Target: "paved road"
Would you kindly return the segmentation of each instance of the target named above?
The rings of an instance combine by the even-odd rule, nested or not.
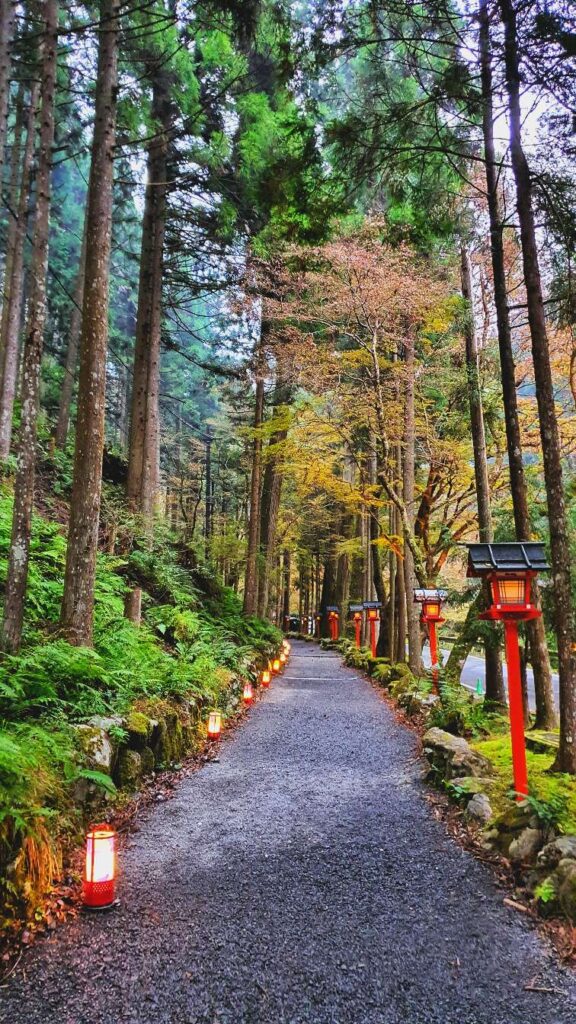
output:
[[[468,689],[475,693],[478,679],[480,679],[484,688],[486,671],[484,658],[477,655],[470,655],[465,662],[461,675],[461,683]],[[534,679],[532,669],[528,666],[527,673],[529,703],[531,710],[535,710],[535,702]],[[559,707],[559,678],[557,673],[552,673],[552,683],[556,706]],[[426,666],[430,666],[430,656],[428,644],[423,648],[423,661]],[[444,663],[450,654],[449,650],[441,650]],[[506,667],[504,663],[504,676],[506,680]]]
[[[250,720],[223,743],[220,760],[183,781],[174,799],[155,807],[123,857],[122,908],[108,916],[80,918],[26,956],[24,966],[0,995],[1,1024],[419,1024],[573,1024],[576,1012],[576,978],[556,967],[553,955],[522,915],[506,907],[490,873],[449,839],[424,798],[414,736],[398,725],[386,704],[366,680],[342,666],[336,656],[297,644],[288,670],[250,714]],[[553,992],[525,991],[529,982]]]

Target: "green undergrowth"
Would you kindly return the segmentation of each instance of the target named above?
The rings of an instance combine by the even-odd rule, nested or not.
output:
[[[207,568],[196,564],[193,553],[166,536],[159,537],[152,551],[137,550],[124,557],[100,554],[97,569],[94,648],[71,647],[59,634],[58,621],[62,594],[66,541],[61,525],[35,515],[23,647],[19,656],[4,656],[0,664],[0,902],[10,902],[11,893],[22,886],[22,877],[31,893],[42,890],[58,862],[62,841],[76,834],[82,825],[81,815],[73,800],[74,783],[85,773],[74,727],[96,715],[125,715],[136,703],[169,701],[197,695],[224,708],[232,680],[248,676],[258,662],[263,663],[278,646],[282,635],[266,622],[243,616],[238,596],[222,586]],[[7,489],[0,493],[0,586],[5,584],[13,502]],[[138,626],[123,618],[125,593],[135,584],[143,588],[143,622]]]
[[[561,830],[568,834],[576,834],[576,788],[573,777],[567,774],[550,772],[551,759],[549,753],[537,753],[527,749],[527,762],[530,796],[541,804],[551,808],[557,808],[557,820]],[[490,799],[495,815],[504,812],[510,805],[510,793],[513,786],[513,777],[510,735],[491,736],[472,742],[473,747],[490,760],[493,764],[497,773],[496,781],[490,791]]]

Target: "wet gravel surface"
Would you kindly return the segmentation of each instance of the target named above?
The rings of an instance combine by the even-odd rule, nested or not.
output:
[[[121,908],[105,916],[81,917],[32,950],[0,996],[0,1022],[9,1024],[387,1024],[575,1024],[576,977],[556,966],[553,954],[521,915],[505,906],[489,872],[450,840],[425,803],[413,736],[396,723],[391,712],[366,680],[340,665],[338,657],[296,642],[287,672],[250,714],[250,720],[222,744],[220,760],[183,781],[174,798],[155,808],[122,857]],[[554,991],[526,992],[527,983]]]

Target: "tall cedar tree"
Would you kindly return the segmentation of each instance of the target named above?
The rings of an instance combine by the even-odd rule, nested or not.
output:
[[[516,536],[517,540],[530,540],[531,530],[526,479],[524,469],[515,369],[508,301],[503,238],[504,219],[500,195],[500,168],[496,155],[494,132],[492,59],[488,0],[481,0],[479,12],[483,142],[490,230],[490,245],[500,364],[502,393],[508,457],[508,467]],[[556,721],[550,663],[543,619],[539,618],[526,624],[533,670],[536,701],[536,728],[554,728]]]
[[[18,458],[14,494],[14,507],[2,631],[2,644],[5,650],[13,652],[20,648],[29,563],[31,524],[34,495],[36,445],[40,377],[47,298],[46,292],[51,194],[51,161],[54,136],[54,116],[56,85],[58,0],[46,0],[42,38],[40,136],[36,183],[37,199],[30,268],[31,283],[23,350],[23,367],[21,401],[21,418],[18,442]]]
[[[500,0],[500,11],[505,33],[504,56],[509,119],[511,162],[514,174],[531,342],[547,498],[555,605],[555,629],[557,640],[560,687],[560,744],[555,766],[557,770],[576,774],[576,662],[572,650],[574,622],[571,588],[570,553],[559,434],[555,403],[533,208],[531,174],[522,143],[522,118],[520,98],[520,66],[516,8],[511,0]]]
[[[71,506],[61,623],[70,642],[80,645],[90,645],[92,641],[95,573],[98,541],[105,417],[106,364],[108,338],[109,261],[111,244],[114,154],[117,98],[118,22],[119,0],[102,0],[100,7],[99,42],[95,118],[86,218],[87,241],[79,373],[78,406]]]

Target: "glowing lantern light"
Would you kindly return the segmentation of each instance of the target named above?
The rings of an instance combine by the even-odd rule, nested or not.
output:
[[[531,580],[535,578],[538,572],[548,570],[544,546],[536,542],[490,543],[468,544],[468,576],[480,577],[488,581],[493,602],[490,608],[478,616],[482,619],[503,621],[507,669],[508,695],[514,782],[517,799],[521,800],[528,795],[528,787],[518,629],[518,622],[539,618],[541,611],[531,603]]]
[[[216,711],[212,711],[209,716],[207,730],[208,739],[214,741],[220,737],[222,725],[222,716],[220,712]]]
[[[287,657],[290,653],[291,649],[291,647],[290,643],[286,640],[284,640],[282,644],[282,647]]]
[[[267,669],[262,672],[260,678],[260,683],[263,688],[269,688],[271,681],[271,672]]]
[[[105,909],[115,904],[115,890],[116,832],[106,824],[99,824],[89,830],[86,837],[85,875],[83,882],[83,901],[86,908],[93,909]]]
[[[281,670],[281,662],[279,658],[276,658],[272,663],[272,670],[274,674],[278,674]]]
[[[286,664],[287,660],[287,656],[285,652],[281,651],[279,656],[279,660],[281,664],[281,667],[284,668]]]
[[[254,694],[253,687],[250,681],[246,681],[244,685],[243,692],[243,699],[246,704],[251,704],[254,698]]]

